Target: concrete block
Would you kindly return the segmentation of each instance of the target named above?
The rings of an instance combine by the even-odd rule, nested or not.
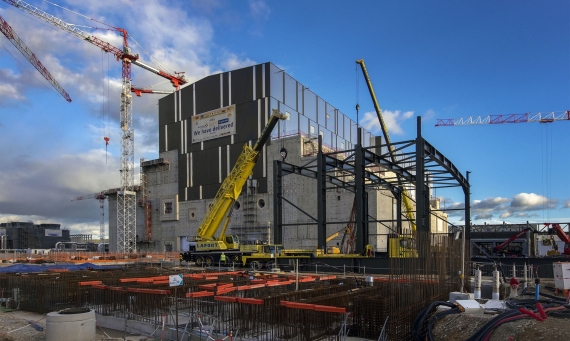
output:
[[[473,300],[474,298],[474,294],[472,293],[451,292],[450,292],[449,297],[449,301],[450,303],[454,303],[458,300]]]
[[[480,304],[480,303],[475,300],[457,300],[456,302],[464,312],[465,313],[477,315],[481,315],[483,314],[485,309]]]

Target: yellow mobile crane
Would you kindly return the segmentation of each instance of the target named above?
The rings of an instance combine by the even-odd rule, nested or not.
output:
[[[275,108],[265,127],[253,147],[244,144],[243,150],[229,175],[226,177],[201,222],[197,231],[197,235],[189,239],[191,243],[190,251],[180,253],[180,260],[187,261],[194,261],[199,265],[205,264],[209,265],[215,262],[224,262],[224,258],[229,262],[239,262],[244,253],[240,249],[238,237],[233,235],[225,235],[230,220],[234,205],[240,194],[247,179],[251,174],[263,147],[270,137],[272,131],[280,119],[287,119]],[[258,250],[248,250],[248,254]],[[216,233],[220,230],[219,234],[216,238]]]
[[[322,249],[284,249],[282,245],[270,244],[246,245],[240,245],[237,235],[225,235],[229,223],[234,205],[242,190],[247,178],[251,173],[258,159],[260,151],[267,141],[279,119],[286,119],[286,116],[273,109],[272,115],[253,148],[246,145],[229,175],[223,182],[200,224],[196,236],[188,238],[190,242],[190,250],[180,253],[180,261],[194,261],[198,266],[229,263],[237,265],[250,266],[254,269],[266,268],[270,270],[276,266],[277,258],[287,259],[334,258],[366,258],[371,256],[372,252],[371,246],[367,246],[365,255],[349,254],[326,254]]]
[[[387,127],[384,122],[380,106],[378,102],[369,76],[363,58],[355,62],[360,65],[360,66],[368,87],[369,92],[373,101],[374,107],[380,123],[381,129],[389,149],[392,162],[396,163],[397,162],[393,145],[392,146]],[[389,253],[390,257],[399,257],[405,258],[417,256],[417,254],[413,240],[413,236],[409,235],[401,235],[397,237],[390,238],[389,243]],[[415,218],[413,205],[411,201],[410,196],[404,186],[402,186],[402,200],[404,204],[406,214],[414,232],[416,229]]]

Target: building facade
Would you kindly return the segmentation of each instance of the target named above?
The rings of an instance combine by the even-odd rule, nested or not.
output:
[[[9,222],[0,224],[1,249],[50,249],[54,248],[57,242],[65,242],[70,241],[70,231],[67,229],[61,229],[59,224],[35,224],[32,222]]]
[[[286,162],[298,165],[309,164],[315,160],[319,135],[325,152],[348,151],[357,143],[358,125],[332,105],[270,62],[209,76],[159,100],[159,159],[141,161],[141,190],[137,197],[140,204],[137,213],[137,248],[161,251],[186,251],[188,246],[187,238],[195,235],[201,220],[223,181],[231,171],[245,144],[252,145],[257,139],[274,109],[288,116],[275,127],[234,208],[228,232],[239,236],[242,243],[271,242],[273,213],[273,160],[281,160],[280,152],[284,147],[288,152]],[[292,175],[285,180],[284,193],[291,205],[284,207],[284,224],[298,224],[283,231],[283,245],[288,248],[311,248],[317,246],[317,231],[312,218],[317,207],[315,182],[311,179]],[[369,193],[369,213],[379,221],[369,225],[369,242],[379,251],[386,250],[388,234],[398,233],[392,223],[384,222],[396,219],[396,200],[386,191],[374,190]],[[350,219],[355,194],[343,189],[327,190],[327,236],[342,229]],[[110,235],[111,252],[116,229],[116,200],[112,195],[109,199]],[[363,147],[374,146],[378,139],[363,128],[361,142]]]

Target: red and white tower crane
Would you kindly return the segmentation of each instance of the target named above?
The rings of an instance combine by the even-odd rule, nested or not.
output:
[[[122,61],[122,85],[120,111],[120,124],[122,132],[121,147],[121,189],[117,194],[117,252],[136,252],[136,193],[134,187],[134,132],[132,122],[131,63],[169,80],[177,91],[181,85],[188,83],[186,79],[180,72],[174,75],[140,62],[138,54],[133,54],[128,44],[128,32],[124,29],[110,26],[123,37],[123,47],[119,48],[88,33],[81,30],[76,26],[66,22],[38,8],[20,0],[2,0],[5,2],[21,10],[85,41],[99,47],[106,52],[112,53],[118,61]]]
[[[95,199],[99,200],[101,213],[100,218],[100,243],[104,242],[105,236],[105,224],[104,213],[105,199],[107,199],[107,195],[103,192],[98,193],[90,194],[71,199],[71,201],[74,201],[87,199],[91,199],[95,198]]]
[[[437,119],[436,127],[441,126],[454,126],[473,125],[494,124],[517,123],[528,123],[532,122],[545,123],[551,123],[555,121],[566,121],[570,120],[570,110],[568,111],[560,111],[544,113],[529,113],[519,114],[497,115],[482,116],[453,119]]]
[[[45,78],[68,102],[72,101],[69,95],[60,85],[51,74],[43,65],[37,58],[35,55],[19,37],[14,31],[10,25],[0,15],[0,30],[8,39]]]

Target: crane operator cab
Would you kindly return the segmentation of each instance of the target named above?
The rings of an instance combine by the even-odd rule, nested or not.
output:
[[[237,235],[228,235],[230,236],[225,236],[225,242],[229,250],[230,249],[239,249],[239,239]]]

